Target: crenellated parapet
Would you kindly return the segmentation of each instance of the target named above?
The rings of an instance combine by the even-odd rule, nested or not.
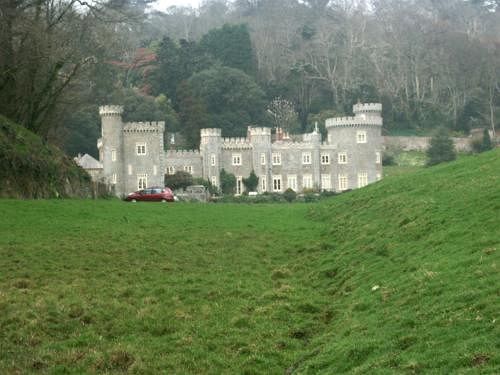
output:
[[[379,113],[382,112],[382,104],[380,103],[358,103],[354,105],[353,106],[353,110],[354,114],[360,113],[377,112]]]
[[[249,125],[248,130],[249,134],[252,136],[271,136],[271,128],[265,127],[250,127]]]
[[[244,137],[233,137],[229,138],[223,138],[222,141],[222,148],[225,149],[249,149],[253,148],[253,146],[249,139]]]
[[[99,108],[99,112],[100,116],[106,117],[113,116],[121,116],[123,112],[123,106],[115,105],[106,105],[104,106],[100,106]]]
[[[201,137],[221,137],[221,129],[219,128],[203,128],[205,129],[201,129],[200,132]]]
[[[200,157],[201,155],[199,150],[168,150],[164,153],[166,153],[167,158],[185,158],[183,159],[195,157]]]
[[[298,150],[302,149],[307,150],[312,149],[318,147],[314,144],[309,142],[303,142],[283,141],[277,141],[272,144],[272,148],[275,149],[280,150],[293,149]]]
[[[165,128],[165,121],[158,121],[156,122],[129,122],[124,125],[123,130],[126,133],[163,133]]]
[[[361,115],[357,115],[359,116],[339,117],[326,119],[325,124],[326,128],[333,127],[353,127],[370,125],[371,126],[382,126],[383,122],[382,117],[365,117]]]

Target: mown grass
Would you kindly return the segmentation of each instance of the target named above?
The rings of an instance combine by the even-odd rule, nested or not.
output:
[[[494,373],[500,369],[498,320],[499,302],[500,151],[495,151],[409,174],[390,177],[369,187],[335,197],[325,203],[278,205],[127,204],[117,201],[28,201],[0,200],[0,373],[103,373],[294,373],[451,372]]]

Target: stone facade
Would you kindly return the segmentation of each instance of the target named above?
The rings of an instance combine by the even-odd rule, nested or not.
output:
[[[164,174],[172,174],[180,170],[189,172],[195,177],[201,177],[218,186],[221,168],[237,177],[237,195],[244,191],[242,179],[248,177],[253,169],[259,178],[258,192],[282,192],[289,188],[299,192],[307,189],[341,191],[361,187],[380,179],[382,175],[381,153],[383,148],[381,103],[353,105],[354,116],[326,119],[327,139],[323,140],[318,130],[291,139],[279,129],[273,142],[270,128],[248,127],[247,138],[223,138],[219,128],[201,129],[200,150],[163,150],[165,126],[163,122],[122,123],[121,115],[124,109],[120,106],[101,106],[102,136],[98,141],[100,160],[103,166],[101,178],[114,185],[118,196],[149,186],[164,186]]]

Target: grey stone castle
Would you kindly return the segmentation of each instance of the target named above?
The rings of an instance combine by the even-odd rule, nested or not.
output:
[[[273,138],[270,128],[248,126],[247,138],[224,138],[218,128],[201,129],[200,150],[164,150],[164,122],[141,122],[123,123],[122,118],[123,106],[101,106],[100,113],[102,124],[102,137],[97,142],[100,162],[94,161],[89,169],[93,178],[102,179],[115,186],[116,195],[121,195],[151,186],[164,186],[164,174],[173,174],[177,171],[185,171],[207,180],[218,187],[221,168],[235,175],[237,179],[236,194],[241,194],[244,190],[242,179],[248,177],[252,169],[259,178],[258,192],[283,192],[288,188],[300,192],[306,189],[341,191],[358,188],[381,179],[382,175],[381,153],[383,148],[381,103],[355,104],[353,108],[354,116],[326,119],[327,139],[323,140],[317,128],[312,132],[300,135],[300,139],[290,137],[278,128]]]

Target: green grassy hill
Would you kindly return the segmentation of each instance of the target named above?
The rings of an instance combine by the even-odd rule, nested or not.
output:
[[[500,149],[410,174],[389,177],[369,187],[338,196],[319,204],[262,205],[226,204],[128,204],[117,201],[0,201],[0,353],[0,373],[23,373],[33,371],[56,373],[224,373],[496,373],[500,372],[498,315],[500,308],[499,248],[500,244]]]
[[[60,150],[43,142],[38,136],[0,115],[0,197],[37,198],[84,196],[89,195],[90,177]]]

